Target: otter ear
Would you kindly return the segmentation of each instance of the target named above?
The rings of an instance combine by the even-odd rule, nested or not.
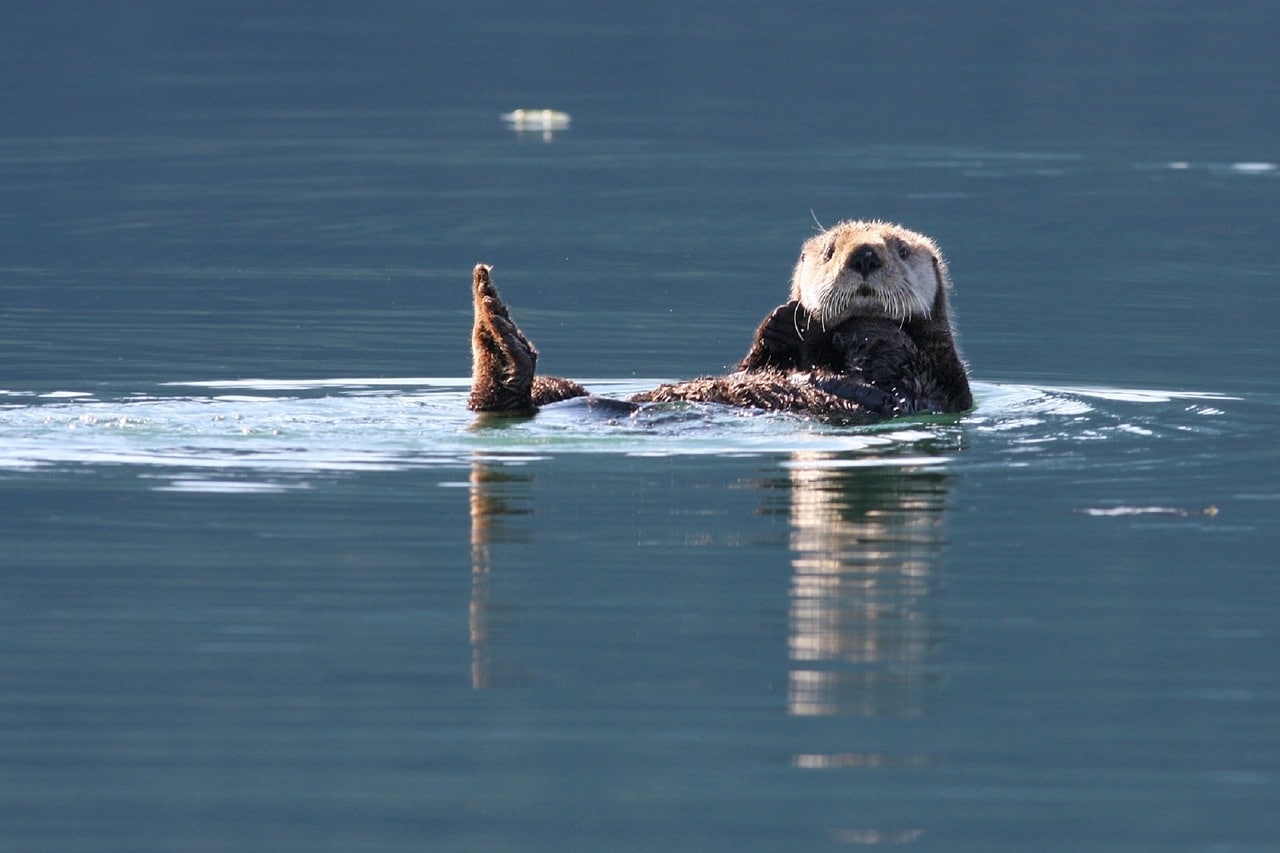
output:
[[[946,294],[952,285],[945,261],[938,252],[934,251],[931,256],[936,282],[936,291],[931,313],[932,317],[946,316],[947,301]]]
[[[949,289],[951,285],[947,264],[941,254],[937,249],[932,249],[930,253],[933,266],[939,289]]]

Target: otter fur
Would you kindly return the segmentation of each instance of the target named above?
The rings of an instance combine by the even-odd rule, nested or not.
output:
[[[902,415],[964,412],[973,406],[966,370],[956,346],[947,299],[951,285],[944,259],[933,240],[900,226],[878,221],[849,221],[838,224],[805,242],[792,276],[790,301],[773,310],[760,325],[747,354],[733,373],[665,384],[610,404],[632,409],[648,403],[686,401],[807,414],[830,420],[869,422]],[[480,264],[473,271],[473,375],[468,407],[475,411],[530,416],[542,405],[580,397],[596,400],[579,382],[536,374],[537,351],[514,322],[492,283],[490,267]]]

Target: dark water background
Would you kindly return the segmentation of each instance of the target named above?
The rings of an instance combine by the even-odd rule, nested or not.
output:
[[[0,848],[17,850],[326,849],[834,849],[883,844],[942,850],[1280,850],[1280,587],[1276,565],[1280,175],[1280,13],[1259,4],[912,4],[541,5],[514,11],[501,4],[8,4],[0,39]],[[487,261],[550,372],[599,379],[603,391],[718,370],[739,359],[759,318],[783,298],[798,245],[816,226],[851,217],[893,218],[937,238],[951,262],[961,340],[977,381],[978,410],[964,418],[851,432],[785,419],[663,412],[620,426],[562,412],[502,429],[476,429],[464,409],[471,264]],[[552,107],[574,116],[563,133],[513,132],[498,116],[517,107]]]

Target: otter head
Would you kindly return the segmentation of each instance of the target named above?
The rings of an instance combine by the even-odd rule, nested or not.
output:
[[[792,279],[791,299],[799,301],[808,312],[826,328],[830,328],[853,316],[884,317],[901,323],[915,319],[946,319],[937,315],[945,313],[946,268],[938,247],[928,237],[893,224],[877,221],[845,221],[804,242]]]

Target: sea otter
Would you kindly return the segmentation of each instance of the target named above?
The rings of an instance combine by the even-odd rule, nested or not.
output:
[[[594,397],[577,381],[536,375],[537,351],[514,322],[494,287],[488,265],[476,265],[473,276],[474,311],[472,388],[467,407],[475,411],[530,416],[541,406],[578,397],[616,409],[634,410],[647,403],[690,401],[810,414],[825,419],[866,422],[902,415],[964,412],[973,406],[966,370],[955,343],[947,297],[951,284],[939,247],[927,237],[894,224],[878,221],[845,221],[805,241],[791,281],[791,300],[772,311],[759,326],[749,351],[733,373],[658,386],[619,402]]]

